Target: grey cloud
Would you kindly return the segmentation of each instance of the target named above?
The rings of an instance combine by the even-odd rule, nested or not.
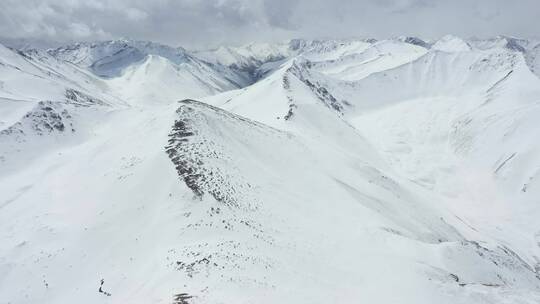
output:
[[[362,36],[381,38],[400,35],[415,35],[425,38],[435,38],[449,33],[464,36],[492,36],[500,34],[529,37],[539,35],[540,1],[534,0],[450,0],[286,0],[118,0],[114,1],[102,0],[87,1],[79,0],[1,0],[0,5],[0,37],[7,39],[47,40],[65,42],[84,40],[96,40],[126,38],[149,40],[190,47],[211,46],[226,43],[240,44],[250,41],[273,40],[297,37],[315,38],[320,37],[339,37]]]
[[[264,12],[267,18],[269,26],[272,26],[291,30],[296,29],[298,25],[294,21],[293,16],[294,10],[298,9],[298,0],[264,0]]]

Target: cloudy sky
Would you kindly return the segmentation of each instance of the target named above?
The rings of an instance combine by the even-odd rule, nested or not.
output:
[[[540,0],[151,0],[0,0],[0,37],[4,40],[22,39],[34,41],[45,41],[66,42],[126,38],[156,41],[173,45],[193,48],[208,47],[223,44],[239,44],[251,41],[278,40],[295,37],[312,38],[337,37],[365,37],[384,38],[402,35],[415,35],[429,40],[447,34],[453,34],[464,37],[483,37],[501,34],[523,37],[540,37]]]

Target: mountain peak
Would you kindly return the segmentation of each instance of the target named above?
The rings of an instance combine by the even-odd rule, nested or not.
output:
[[[458,37],[451,35],[446,35],[438,40],[432,45],[432,49],[441,51],[450,52],[463,52],[471,50],[471,46],[464,40]]]

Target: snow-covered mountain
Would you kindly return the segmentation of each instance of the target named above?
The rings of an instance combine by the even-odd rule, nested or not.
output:
[[[540,80],[538,75],[540,42],[507,37],[479,40],[445,36],[435,42],[407,36],[386,40],[295,40],[195,52],[148,42],[125,40],[78,44],[47,50],[16,50],[0,46],[0,237],[0,302],[13,303],[383,303],[536,303],[540,302],[540,158]]]
[[[239,47],[235,47],[223,46],[213,50],[208,50],[195,52],[195,56],[205,61],[227,66],[242,75],[244,75],[254,82],[267,75],[278,65],[284,61],[292,57],[301,55],[317,61],[337,59],[347,55],[352,55],[363,51],[376,41],[371,39],[359,40],[314,40],[295,39],[279,43],[253,43]]]
[[[47,53],[55,58],[66,61],[87,69],[99,77],[104,78],[115,91],[119,92],[123,99],[138,102],[162,102],[169,103],[183,98],[204,96],[244,86],[249,82],[223,65],[213,65],[198,59],[181,48],[175,48],[150,42],[126,40],[117,40],[95,43],[81,43],[48,50]]]

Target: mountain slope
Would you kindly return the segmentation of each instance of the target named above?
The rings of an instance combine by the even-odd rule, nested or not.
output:
[[[47,50],[51,56],[70,62],[88,70],[102,78],[124,99],[134,103],[152,102],[150,103],[162,102],[169,103],[189,97],[198,97],[240,87],[247,84],[247,80],[224,66],[209,64],[196,58],[181,48],[174,48],[156,43],[127,40],[118,40],[96,43],[81,43],[55,49]]]
[[[476,42],[449,36],[431,44],[409,36],[382,41],[364,40],[290,41],[279,44],[259,44],[193,54],[185,50],[152,43],[128,41],[77,44],[53,50],[20,52],[0,47],[0,229],[0,302],[25,303],[336,303],[538,303],[540,299],[540,231],[538,205],[540,156],[538,115],[540,81],[531,69],[533,42],[495,39]]]
[[[444,55],[436,53],[400,68],[370,77],[357,84],[359,100],[377,100],[365,104],[369,110],[352,115],[351,121],[364,135],[372,138],[371,142],[375,144],[392,166],[422,185],[451,198],[450,207],[478,229],[502,242],[509,244],[533,265],[538,265],[539,247],[537,243],[540,229],[535,220],[538,214],[535,210],[537,175],[539,163],[536,140],[539,128],[534,118],[538,113],[540,80],[529,70],[521,53],[505,50],[484,51]],[[391,92],[392,93],[380,98],[380,92]]]
[[[485,51],[460,50],[433,50],[411,63],[386,71],[374,74],[357,82],[338,82],[308,70],[312,68],[310,63],[286,65],[266,79],[245,90],[212,97],[207,101],[279,128],[308,136],[325,137],[333,128],[328,126],[329,118],[313,117],[311,126],[319,127],[314,136],[313,129],[300,128],[298,124],[305,121],[305,105],[318,103],[323,110],[325,101],[341,101],[342,106],[328,107],[346,120],[367,139],[399,175],[409,178],[432,192],[441,206],[446,206],[459,218],[463,219],[477,232],[476,239],[503,244],[516,251],[531,269],[538,269],[539,248],[538,243],[539,228],[534,219],[539,215],[534,203],[536,195],[531,189],[536,183],[537,147],[534,143],[539,129],[534,120],[538,102],[538,79],[530,72],[520,52],[496,49]],[[344,138],[336,139],[335,133],[324,139],[343,147]],[[522,156],[514,163],[516,155]],[[495,193],[493,187],[500,187]]]
[[[362,40],[358,39],[340,40],[315,40],[293,39],[286,41],[272,44],[270,43],[253,43],[239,47],[221,47],[214,50],[200,51],[196,52],[195,56],[209,62],[226,66],[246,76],[254,82],[266,76],[271,69],[283,61],[293,57],[301,55],[314,61],[321,61],[334,60],[344,56],[351,56],[362,52],[375,42],[374,40]]]

